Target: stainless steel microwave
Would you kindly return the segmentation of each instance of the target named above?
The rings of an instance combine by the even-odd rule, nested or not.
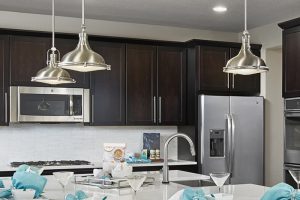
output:
[[[90,93],[89,89],[77,88],[66,88],[44,87],[32,87],[14,86],[10,86],[10,123],[23,122],[76,122],[81,123],[90,121]]]

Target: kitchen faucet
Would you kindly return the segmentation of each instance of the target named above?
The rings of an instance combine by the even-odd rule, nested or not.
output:
[[[189,142],[190,148],[190,149],[192,156],[194,156],[196,155],[194,145],[192,140],[188,135],[181,133],[178,133],[171,135],[166,141],[164,145],[164,157],[163,174],[163,179],[162,183],[166,183],[165,184],[169,183],[169,174],[168,157],[168,146],[171,140],[177,137],[180,137],[185,139]]]

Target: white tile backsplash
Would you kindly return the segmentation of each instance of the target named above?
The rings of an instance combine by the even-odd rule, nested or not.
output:
[[[92,126],[84,126],[81,124],[25,124],[13,124],[8,127],[0,127],[0,172],[2,167],[7,166],[10,162],[15,161],[46,160],[73,160],[77,159],[86,160],[93,162],[102,162],[103,147],[103,143],[110,142],[121,142],[127,144],[127,151],[132,152],[140,152],[142,148],[143,139],[143,132],[157,132],[161,133],[161,146],[167,137],[172,134],[177,132],[177,126],[153,126],[149,127],[135,126],[96,127]],[[174,140],[169,146],[169,157],[173,159],[177,159],[177,140]],[[163,148],[162,148],[161,156],[163,152]]]

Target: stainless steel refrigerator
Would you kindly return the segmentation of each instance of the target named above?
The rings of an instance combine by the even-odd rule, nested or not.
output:
[[[263,97],[250,97],[228,96],[220,96],[200,95],[198,98],[198,119],[199,121],[198,126],[200,142],[200,151],[198,159],[201,163],[199,171],[207,175],[212,172],[231,172],[230,184],[238,184],[249,183],[262,185],[264,182],[264,101]]]

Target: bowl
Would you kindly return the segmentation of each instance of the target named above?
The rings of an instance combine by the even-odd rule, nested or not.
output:
[[[28,189],[27,190],[21,189],[12,189],[11,192],[12,190],[12,194],[15,200],[30,200],[34,199],[35,191],[36,190]]]

